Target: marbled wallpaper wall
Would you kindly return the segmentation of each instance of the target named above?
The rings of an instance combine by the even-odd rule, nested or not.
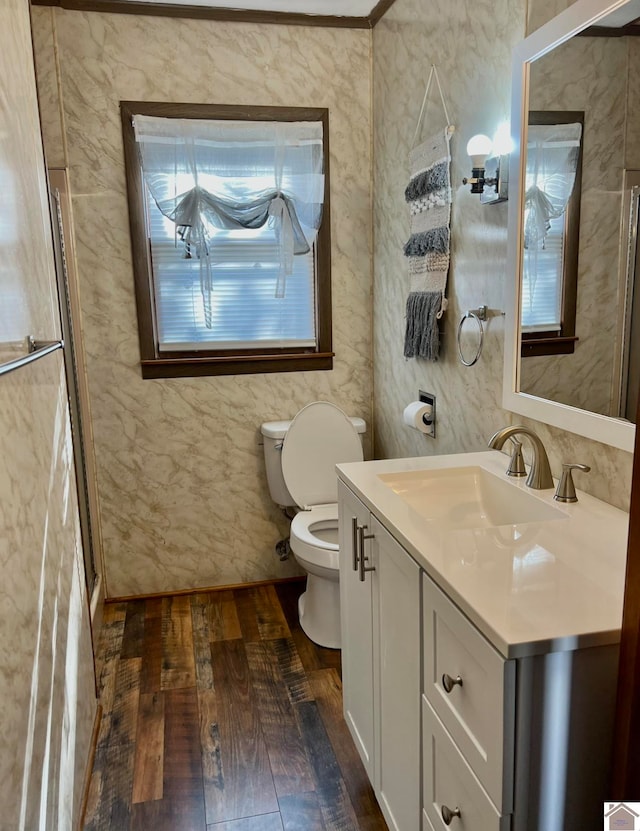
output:
[[[61,351],[0,378],[0,457],[3,461],[0,476],[0,559],[4,573],[0,590],[0,735],[0,829],[8,831],[21,828],[37,831],[78,827],[96,706],[91,633],[80,535],[66,383]]]
[[[48,162],[69,167],[96,455],[107,588],[110,597],[255,581],[298,573],[293,559],[281,564],[274,553],[274,543],[287,533],[287,525],[268,495],[258,428],[262,421],[290,418],[310,400],[327,399],[370,422],[372,389],[371,348],[371,37],[369,31],[255,25],[67,11],[35,7],[33,21]],[[334,371],[153,381],[141,379],[119,110],[119,100],[173,101],[328,107],[330,123]]]
[[[67,390],[62,351],[58,350],[0,376],[0,666],[0,829],[38,831],[78,828],[96,706],[91,630],[85,584]],[[27,0],[2,0],[0,11],[0,356],[2,362],[25,355],[24,336],[30,332],[40,341],[60,338],[59,313],[44,164],[38,112]]]
[[[467,140],[478,131],[492,135],[498,124],[509,116],[512,47],[526,34],[526,14],[539,25],[558,11],[546,0],[535,0],[526,10],[525,3],[453,0],[435,0],[427,5],[416,0],[397,0],[374,30],[374,382],[375,454],[381,457],[424,455],[484,449],[488,437],[500,426],[522,420],[501,408],[504,328],[503,317],[506,269],[507,205],[483,206],[460,181],[469,174],[469,161],[465,151]],[[403,359],[404,311],[409,282],[402,247],[409,232],[409,217],[403,194],[407,179],[407,160],[430,63],[437,64],[456,131],[452,143],[452,258],[448,290],[449,308],[444,318],[442,355],[438,363]],[[579,486],[617,506],[628,507],[632,455],[530,420],[548,449],[553,472],[557,475],[563,461],[580,461],[591,465],[594,472],[579,479]],[[455,343],[456,328],[463,312],[484,303],[491,309],[483,355],[475,366],[467,369],[458,362]],[[438,438],[430,440],[402,423],[402,410],[409,401],[416,399],[419,388],[437,393]],[[435,95],[423,134],[444,124]]]
[[[625,140],[625,167],[629,169],[640,170],[640,164],[640,45],[637,38],[629,37],[625,39],[628,49],[628,86],[627,109]]]
[[[522,358],[521,389],[531,394],[606,415],[617,415],[618,391],[616,383],[618,306],[620,229],[623,170],[625,162],[628,83],[629,73],[628,60],[629,38],[578,37],[567,42],[533,64],[530,79],[530,109],[535,110],[576,110],[584,112],[583,154],[576,322],[577,343],[573,354]]]

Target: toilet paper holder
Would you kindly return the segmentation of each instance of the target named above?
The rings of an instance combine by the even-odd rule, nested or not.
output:
[[[435,394],[428,393],[419,389],[419,400],[431,406],[431,415],[429,418],[423,417],[424,424],[430,428],[429,432],[425,434],[433,438],[436,438],[436,398]]]

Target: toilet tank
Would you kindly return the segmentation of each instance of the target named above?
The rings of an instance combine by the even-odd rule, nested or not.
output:
[[[295,501],[289,492],[283,477],[281,461],[281,452],[284,439],[292,420],[266,422],[261,425],[261,431],[263,438],[265,465],[269,489],[272,500],[279,505],[286,507],[295,506]],[[357,432],[361,435],[366,432],[366,422],[360,418],[354,417],[350,419]]]

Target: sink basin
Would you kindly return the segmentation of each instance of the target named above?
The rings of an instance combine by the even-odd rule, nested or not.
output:
[[[566,518],[566,514],[529,493],[503,480],[479,466],[378,474],[378,478],[425,519],[449,528],[471,529],[553,520]]]

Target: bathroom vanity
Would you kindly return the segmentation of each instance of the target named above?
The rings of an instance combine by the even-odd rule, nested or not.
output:
[[[495,451],[339,465],[340,559],[344,715],[390,828],[396,831],[435,831],[449,827],[481,831],[574,831],[600,827],[610,768],[627,537],[627,514],[583,493],[576,504],[562,506],[552,500],[553,490],[533,491],[504,473],[509,458]]]

